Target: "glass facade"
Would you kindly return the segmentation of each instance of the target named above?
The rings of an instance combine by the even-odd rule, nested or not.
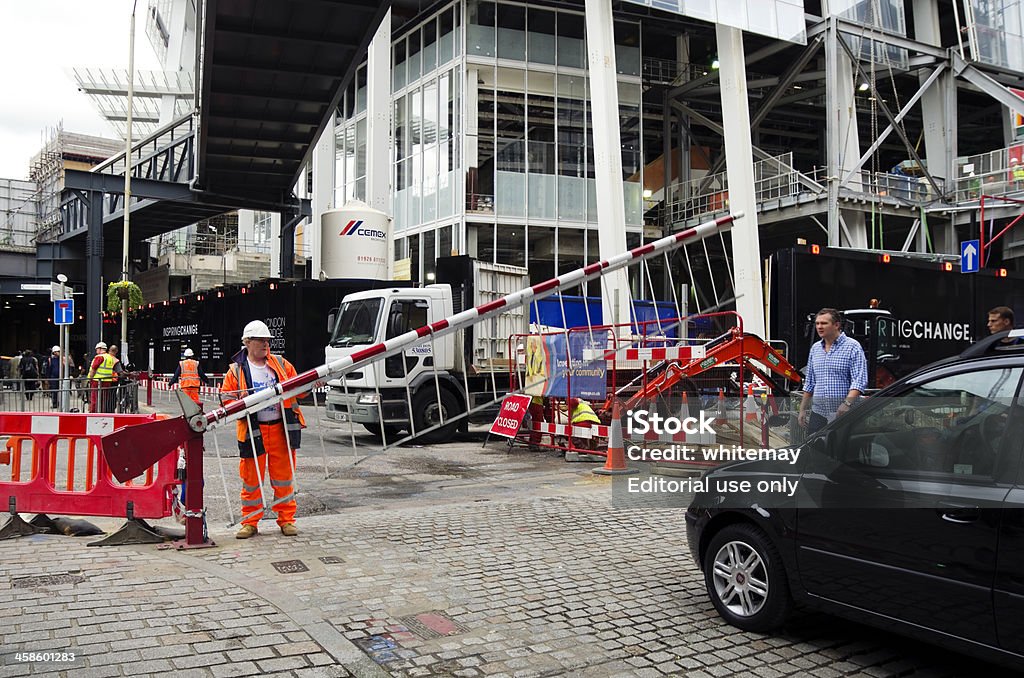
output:
[[[536,281],[596,259],[598,250],[593,131],[587,75],[585,22],[582,13],[529,5],[478,0],[459,0],[424,18],[414,28],[394,37],[392,49],[392,116],[393,163],[392,192],[396,258],[410,257],[415,280],[431,282],[435,257],[458,253],[489,261],[529,267]],[[643,225],[643,134],[640,24],[616,20],[615,29],[626,231],[640,235]],[[336,131],[337,159],[336,204],[366,196],[366,106],[364,65],[341,103]]]

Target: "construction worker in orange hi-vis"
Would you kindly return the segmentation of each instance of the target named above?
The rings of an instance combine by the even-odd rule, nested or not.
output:
[[[183,353],[183,358],[179,363],[173,376],[169,383],[172,386],[177,383],[182,391],[198,404],[200,403],[199,390],[201,385],[207,385],[211,382],[202,369],[198,361],[194,359],[194,351],[190,348],[186,348]]]
[[[258,534],[258,525],[263,513],[262,480],[268,472],[274,493],[273,507],[282,534],[289,537],[299,534],[295,525],[296,503],[294,496],[293,476],[304,418],[295,399],[291,398],[238,420],[236,430],[240,458],[242,525],[235,538],[246,539]],[[296,370],[289,361],[270,353],[270,340],[273,336],[264,321],[254,320],[247,324],[243,331],[244,348],[234,355],[221,389],[225,402],[233,401],[296,376]]]

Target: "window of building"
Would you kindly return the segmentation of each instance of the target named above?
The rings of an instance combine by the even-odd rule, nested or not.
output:
[[[466,43],[467,54],[494,57],[495,53],[495,31],[496,11],[495,2],[477,0],[467,0],[467,13],[468,21]]]
[[[638,76],[641,72],[640,24],[633,22],[614,21],[614,35],[617,73]]]
[[[497,10],[497,58],[521,61],[526,61],[526,8],[520,5],[499,4]]]
[[[527,11],[527,35],[528,61],[533,63],[546,64],[555,64],[556,58],[555,43],[556,14],[552,11],[533,6],[530,6]]]
[[[502,224],[497,227],[496,248],[496,263],[520,266],[526,266],[525,254],[526,230],[524,225],[516,224]]]
[[[452,226],[448,225],[443,227],[438,230],[438,256],[453,256]]]
[[[552,278],[556,276],[555,259],[555,228],[530,224],[528,228],[527,257],[529,264],[531,284],[536,284]]]
[[[451,60],[457,54],[456,47],[457,42],[456,38],[455,23],[455,8],[453,7],[442,11],[438,18],[438,29],[439,35],[437,60],[438,64],[444,64]]]
[[[556,60],[559,66],[583,69],[586,64],[585,39],[585,23],[583,15],[564,12],[559,12],[557,26]]]
[[[422,30],[422,70],[425,75],[436,69],[439,62],[437,52],[437,19],[432,19],[425,24]]]
[[[266,212],[258,211],[254,213],[254,227],[253,234],[254,245],[260,246],[268,244],[271,238],[273,215],[271,212]]]
[[[429,284],[435,282],[436,260],[438,253],[436,247],[436,240],[437,230],[423,232],[421,239],[423,250],[423,267],[424,275],[423,279],[424,283]]]
[[[393,91],[399,90],[405,86],[407,82],[406,71],[406,41],[404,38],[395,42],[393,46],[392,67],[392,87]]]

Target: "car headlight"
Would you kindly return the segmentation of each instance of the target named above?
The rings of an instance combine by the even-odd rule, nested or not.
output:
[[[379,393],[370,393],[366,394],[362,394],[358,397],[357,402],[359,404],[366,404],[375,405],[380,402],[380,398]]]

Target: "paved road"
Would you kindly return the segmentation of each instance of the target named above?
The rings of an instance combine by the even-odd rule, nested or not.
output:
[[[358,455],[343,446],[341,430],[326,431],[328,479],[313,434],[300,462],[300,536],[284,539],[268,520],[256,539],[233,540],[214,450],[207,450],[209,527],[217,548],[179,552],[148,546],[88,548],[88,539],[41,535],[0,542],[0,677],[58,672],[72,676],[197,675],[446,676],[523,678],[541,676],[817,676],[1000,676],[1000,669],[936,648],[821,615],[798,614],[781,634],[770,636],[740,632],[720,622],[703,592],[701,576],[690,560],[679,509],[614,508],[609,479],[592,475],[588,464],[567,464],[550,453],[535,453],[494,443],[482,450],[479,435],[445,446],[401,448],[367,456],[371,439],[360,435]],[[234,506],[237,486],[230,430],[219,437]],[[58,654],[54,657],[17,657],[30,652]],[[96,520],[103,527],[116,527],[118,521]]]

